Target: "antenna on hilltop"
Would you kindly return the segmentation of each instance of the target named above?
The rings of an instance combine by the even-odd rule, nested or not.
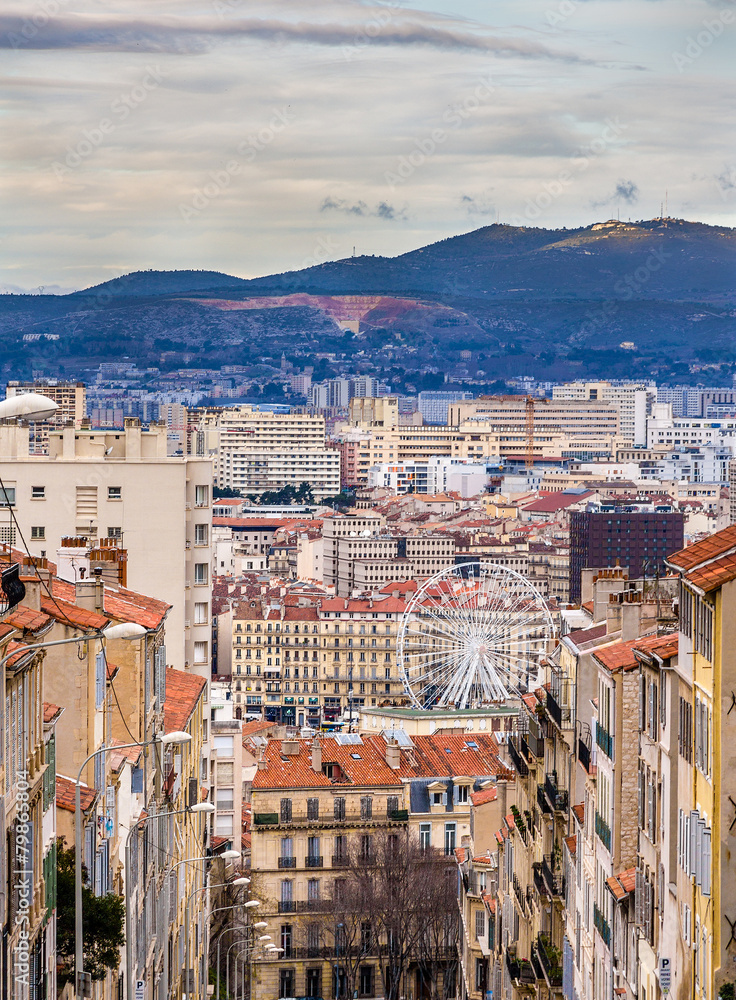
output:
[[[355,257],[356,255],[356,248],[357,247],[353,246],[352,256]]]
[[[665,217],[668,217],[668,192],[666,188],[665,195]]]

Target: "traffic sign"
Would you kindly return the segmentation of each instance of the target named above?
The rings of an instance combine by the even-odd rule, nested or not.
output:
[[[661,992],[665,996],[670,992],[671,984],[671,960],[668,958],[660,957],[659,968],[659,980]]]
[[[145,1000],[145,980],[137,980],[135,990],[135,1000]]]

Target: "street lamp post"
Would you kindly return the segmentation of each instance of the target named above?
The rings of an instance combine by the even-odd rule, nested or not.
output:
[[[221,939],[228,933],[239,931],[244,928],[236,926],[230,926],[223,929],[217,936],[216,963],[216,985],[215,994],[216,1000],[219,1000],[220,990],[220,970],[221,964],[220,959],[221,949]],[[268,924],[264,921],[253,925],[254,928],[266,928]],[[239,942],[234,942],[234,944]]]
[[[133,987],[133,960],[132,949],[130,945],[131,939],[132,918],[130,911],[130,843],[132,834],[141,826],[154,819],[160,819],[162,815],[169,817],[201,813],[210,814],[216,810],[211,802],[201,802],[182,810],[151,815],[147,817],[141,822],[134,823],[128,831],[125,847],[125,869],[126,875],[125,894],[126,916],[126,989],[128,1000],[133,1000],[134,996]],[[169,873],[180,864],[203,859],[186,859],[169,869]],[[165,954],[169,954],[167,949]]]
[[[185,907],[186,915],[186,951],[185,964],[187,979],[189,975],[190,959],[190,937],[189,914],[189,904],[192,896],[207,887],[203,885],[188,896]],[[170,873],[183,863],[214,860],[214,856],[210,857],[187,859],[179,862],[169,870]],[[226,851],[217,856],[227,860],[233,860],[240,857],[240,853],[236,851]],[[234,904],[233,906],[218,908],[208,915],[208,919],[214,913],[219,912],[220,909],[230,909],[242,904]],[[208,951],[203,940],[201,943],[205,953]],[[203,871],[203,883],[206,875]],[[241,884],[246,884],[244,880]]]

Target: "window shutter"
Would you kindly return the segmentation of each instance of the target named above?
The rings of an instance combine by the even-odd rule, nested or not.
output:
[[[667,676],[665,672],[660,673],[660,721],[662,728],[666,728],[666,704],[667,682]]]
[[[98,710],[103,704],[105,695],[105,653],[101,651],[96,654],[95,663],[95,706]]]
[[[656,683],[653,682],[651,687],[652,693],[652,722],[651,737],[654,741],[658,739],[658,721],[659,717],[658,710],[658,689]]]
[[[647,684],[646,677],[643,673],[640,678],[639,707],[639,731],[645,731],[645,716],[646,694],[646,688]]]
[[[704,819],[699,818],[697,822],[696,845],[696,857],[695,870],[696,884],[702,887],[703,875],[703,846],[704,834],[706,826]]]
[[[702,835],[701,870],[701,891],[704,896],[710,896],[711,892],[711,828],[705,828]]]
[[[638,824],[640,829],[645,829],[645,824],[644,791],[645,777],[643,771],[639,769],[638,776]]]
[[[155,691],[159,710],[163,707],[166,696],[166,647],[162,645],[157,648],[155,652]]]
[[[698,811],[692,810],[689,816],[689,868],[688,873],[691,877],[696,874],[697,856],[698,823],[699,817]]]
[[[635,875],[635,923],[639,926],[643,926],[644,920],[644,880],[642,871],[637,869]]]

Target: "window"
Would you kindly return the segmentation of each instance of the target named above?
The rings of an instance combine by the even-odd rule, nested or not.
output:
[[[194,624],[197,625],[207,624],[209,619],[208,608],[208,602],[196,602],[194,606]]]
[[[234,782],[234,762],[218,761],[217,766],[217,780],[218,784],[230,784]]]
[[[372,818],[372,796],[361,797],[361,820],[367,820]]]
[[[194,660],[195,664],[203,664],[208,662],[208,641],[195,641],[194,646]]]
[[[234,736],[214,735],[213,738],[213,748],[218,751],[218,756],[226,757],[234,754]]]
[[[4,486],[6,487],[0,487],[0,507],[14,506],[16,501],[16,491],[15,487]]]
[[[374,967],[370,965],[360,965],[359,990],[360,997],[373,997],[374,993],[373,985],[374,979]]]
[[[194,539],[195,545],[208,545],[208,524],[204,523],[195,525],[195,535]]]
[[[310,820],[315,821],[319,819],[319,800],[316,798],[307,798],[307,819]]]
[[[373,837],[369,834],[364,834],[360,836],[360,856],[362,861],[367,862],[372,861],[373,853]]]
[[[195,488],[195,507],[207,507],[209,503],[209,487],[205,485],[197,485]]]
[[[335,854],[335,859],[339,862],[347,859],[347,837],[344,835],[339,835],[334,838]]]
[[[122,488],[119,486],[108,486],[107,495],[109,501],[117,501],[122,499]]]
[[[208,563],[196,563],[194,567],[194,581],[195,585],[206,585],[208,581]]]
[[[398,796],[387,796],[387,815],[390,819],[398,810],[399,806],[399,801]]]
[[[345,797],[336,797],[334,800],[334,820],[345,820]]]
[[[292,924],[282,924],[280,931],[280,946],[283,950],[283,958],[291,958],[293,955],[293,941]]]
[[[31,526],[31,539],[45,539],[45,526]]]
[[[280,801],[280,822],[291,822],[292,816],[292,798],[282,798]]]
[[[232,811],[234,807],[234,797],[233,788],[218,788],[216,804],[218,810],[228,811]]]
[[[419,834],[420,846],[422,850],[428,850],[431,846],[431,823],[421,823],[419,827]]]
[[[45,486],[31,486],[31,499],[37,500],[41,499],[45,499]]]
[[[123,530],[121,526],[110,526],[107,530],[107,537],[113,539],[121,539],[123,534]]]
[[[307,886],[308,900],[314,902],[320,899],[320,879],[309,879],[307,882]]]
[[[307,968],[306,973],[306,996],[310,998],[316,998],[321,996],[321,968]]]
[[[456,823],[445,823],[444,842],[444,852],[447,856],[454,852],[456,845]]]
[[[366,920],[361,922],[361,952],[364,954],[370,954],[372,950],[373,934],[372,926],[370,921]]]
[[[432,805],[443,805],[443,797],[444,793],[440,791],[434,791],[432,794]]]
[[[469,787],[466,785],[457,785],[457,803],[467,803],[469,794]]]
[[[476,940],[482,940],[485,935],[485,910],[476,910],[475,915],[475,934]]]
[[[292,969],[281,969],[279,972],[279,998],[292,997],[295,995],[295,971]]]

